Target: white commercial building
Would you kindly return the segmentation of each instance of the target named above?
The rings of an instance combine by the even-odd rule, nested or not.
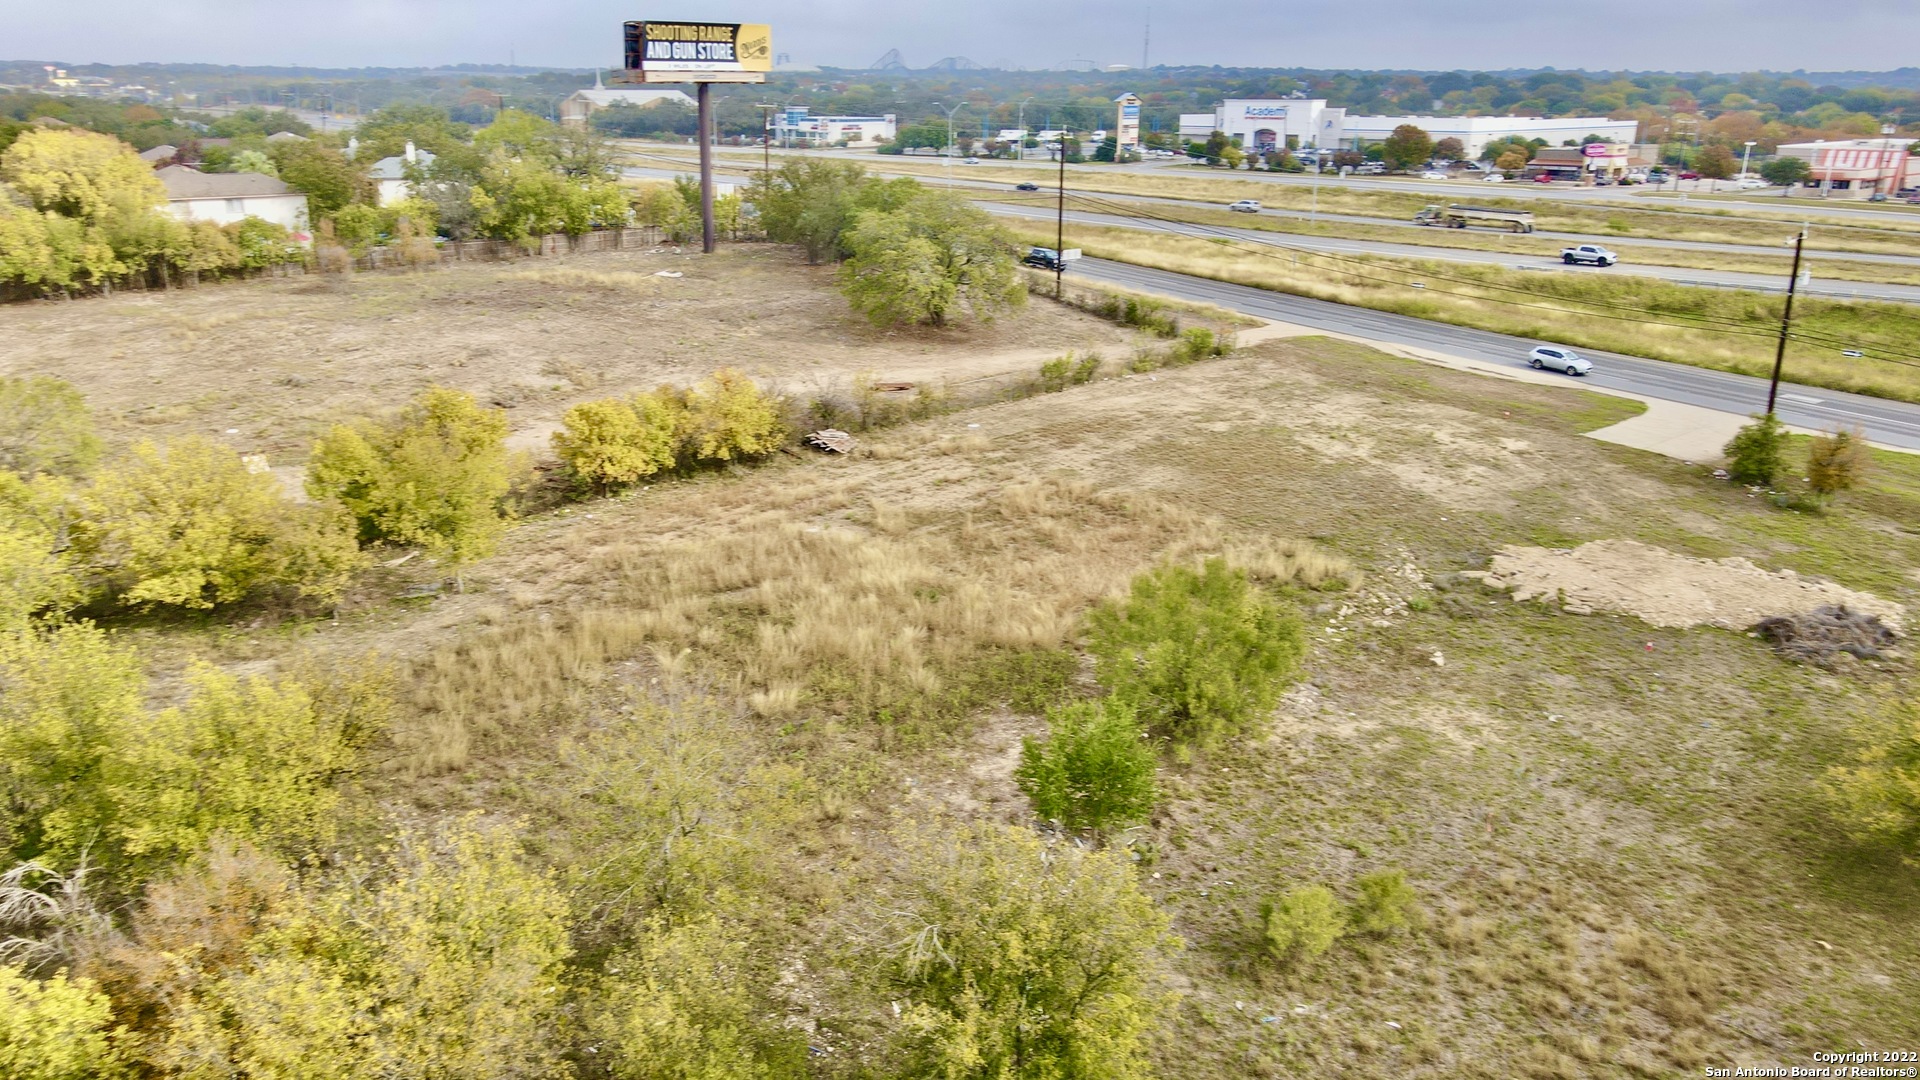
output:
[[[1260,153],[1269,153],[1284,148],[1339,146],[1344,125],[1345,109],[1328,107],[1324,99],[1280,98],[1276,99],[1228,99],[1215,109],[1212,128],[1198,137],[1204,139],[1214,130],[1221,131],[1244,149]],[[1182,115],[1182,134],[1186,133],[1188,116]]]
[[[1637,136],[1637,123],[1597,117],[1548,118],[1526,117],[1350,116],[1345,109],[1329,107],[1324,99],[1275,98],[1267,99],[1226,99],[1210,114],[1181,114],[1180,134],[1183,139],[1200,142],[1218,130],[1245,149],[1266,153],[1284,147],[1354,148],[1386,139],[1398,126],[1411,124],[1427,132],[1436,142],[1449,137],[1461,140],[1467,158],[1477,158],[1489,142],[1516,136],[1558,147],[1568,141],[1585,142],[1590,135],[1610,143],[1633,143]]]
[[[876,116],[812,116],[806,107],[790,107],[773,114],[771,124],[772,139],[782,145],[837,145],[843,142],[851,146],[874,146],[892,141],[898,132],[896,114]]]
[[[1463,158],[1477,159],[1488,143],[1512,137],[1543,140],[1548,146],[1559,147],[1570,141],[1577,144],[1594,141],[1629,145],[1637,141],[1638,126],[1635,121],[1616,121],[1601,117],[1546,118],[1499,116],[1454,117],[1418,116],[1346,116],[1344,121],[1343,146],[1352,147],[1383,141],[1399,126],[1410,125],[1421,128],[1436,142],[1448,138],[1458,139],[1464,146]]]
[[[222,226],[254,217],[282,226],[293,232],[303,232],[307,226],[307,201],[305,196],[277,178],[257,173],[202,173],[191,167],[176,165],[159,169],[156,174],[166,189],[168,213],[182,221],[210,221]]]

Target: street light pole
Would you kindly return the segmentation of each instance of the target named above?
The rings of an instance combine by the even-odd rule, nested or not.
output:
[[[1748,166],[1750,159],[1751,150],[1757,143],[1750,140],[1744,142],[1744,149],[1742,158],[1741,173],[1741,179],[1744,181],[1747,177]]]
[[[1779,335],[1775,361],[1769,386],[1766,413],[1769,417],[1774,414],[1778,387],[1784,362],[1784,355],[1788,340],[1793,304],[1799,278],[1803,246],[1807,233],[1807,227],[1805,223],[1795,239],[1795,252]]]
[[[1024,144],[1026,136],[1026,130],[1024,126],[1024,105],[1034,99],[1031,95],[1019,102],[1017,124],[1020,131],[1019,139],[1016,145],[1016,158],[1024,161]]]
[[[951,187],[951,161],[954,142],[953,129],[953,118],[959,109],[965,106],[966,102],[961,102],[948,110],[941,102],[935,101],[933,105],[940,108],[947,114],[947,136],[946,145],[943,149],[943,156],[945,163],[944,170],[947,186]]]

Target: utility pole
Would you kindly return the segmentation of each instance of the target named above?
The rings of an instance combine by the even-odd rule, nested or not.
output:
[[[703,253],[712,254],[717,249],[713,189],[713,154],[712,149],[714,122],[710,82],[702,81],[697,84],[697,123],[699,134],[699,162],[702,199]]]
[[[1018,106],[1018,115],[1017,124],[1020,130],[1020,137],[1016,147],[1016,157],[1020,160],[1025,160],[1025,148],[1024,143],[1027,136],[1024,124],[1024,106],[1033,99],[1031,95],[1021,101]]]
[[[1057,200],[1057,224],[1055,256],[1056,260],[1056,301],[1064,296],[1064,194],[1066,170],[1066,136],[1064,131],[1059,134],[1058,144],[1059,172]]]
[[[1768,417],[1774,414],[1778,387],[1784,362],[1784,355],[1788,340],[1793,304],[1799,278],[1803,247],[1808,227],[1804,224],[1794,241],[1795,250],[1790,279],[1784,307],[1775,360],[1769,388],[1766,411]]]
[[[772,131],[771,112],[776,106],[769,103],[756,103],[755,107],[760,108],[763,112],[763,173],[770,177],[770,147]]]

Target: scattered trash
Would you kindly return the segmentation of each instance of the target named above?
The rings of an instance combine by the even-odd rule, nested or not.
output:
[[[1271,1024],[1277,1022],[1278,1018],[1279,1017],[1270,1015],[1261,1018],[1261,1023],[1266,1024]]]
[[[970,429],[976,429],[980,427],[980,424],[976,423],[970,423],[966,426]]]
[[[1445,659],[1443,653],[1439,650],[1435,650],[1430,657],[1432,663],[1437,667],[1444,667],[1445,663]]]
[[[1653,642],[1645,642],[1644,647],[1645,651],[1655,651],[1655,646]]]
[[[823,429],[806,435],[803,441],[808,445],[823,451],[844,454],[849,453],[855,444],[854,438],[847,432],[837,429]]]
[[[1304,1004],[1297,1004],[1292,1011],[1294,1015],[1305,1015],[1310,1011],[1308,1006]]]
[[[1717,479],[1725,480],[1730,479],[1730,473],[1725,468],[1715,468],[1712,472],[1712,476]]]
[[[1831,951],[1834,947],[1829,943],[1823,940],[1815,939],[1816,944],[1820,945],[1823,949]]]
[[[1842,356],[1853,358],[1863,358],[1865,355],[1864,351],[1853,349],[1842,350]]]
[[[1402,1030],[1402,1026],[1398,1022],[1386,1021],[1386,1026],[1395,1030]]]
[[[654,276],[677,279],[684,276],[683,272],[663,270],[655,272]]]
[[[1788,656],[1817,664],[1828,664],[1841,652],[1862,660],[1881,658],[1899,636],[1877,616],[1857,611],[1841,604],[1821,606],[1809,612],[1763,619],[1752,628],[1754,633],[1773,644],[1778,651]]]

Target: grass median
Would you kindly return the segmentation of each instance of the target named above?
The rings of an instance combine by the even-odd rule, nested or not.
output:
[[[1436,228],[1421,230],[1339,221],[1313,223],[1290,217],[1259,216],[1174,204],[1089,203],[1082,197],[1070,195],[1071,209],[1086,212],[1147,215],[1162,220],[1290,235],[1356,240],[1458,250],[1491,251],[1556,260],[1566,244],[1561,241],[1485,230],[1459,231]],[[1710,251],[1614,244],[1624,263],[1778,276],[1783,286],[1791,267],[1791,258],[1743,254],[1723,254]],[[1920,284],[1920,267],[1810,258],[1805,265],[1813,277],[1827,280],[1898,284]],[[1050,194],[983,192],[970,196],[978,200],[1030,206],[1053,206]]]
[[[1285,253],[1241,244],[1142,233],[1131,229],[1075,226],[1068,241],[1091,256],[1501,333],[1763,377],[1771,372],[1783,296],[1683,286],[1630,275],[1568,275],[1403,259]],[[1920,360],[1907,358],[1920,331],[1920,311],[1898,304],[1835,301],[1802,297],[1796,301],[1793,339],[1787,351],[1786,377],[1793,382],[1920,403]],[[1052,230],[1014,225],[1010,230],[1025,243],[1051,244]],[[1843,356],[1844,348],[1876,354],[1858,358]]]

